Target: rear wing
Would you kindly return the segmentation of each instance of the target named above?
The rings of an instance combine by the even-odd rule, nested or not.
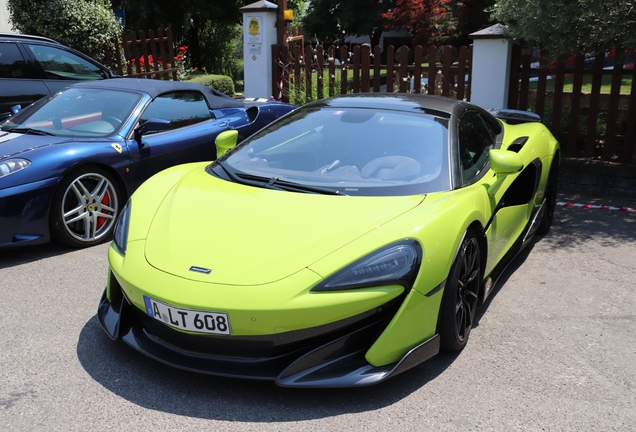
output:
[[[499,109],[493,108],[495,109],[487,109],[487,111],[496,117],[507,123],[514,124],[524,123],[529,122],[540,122],[542,117],[533,112],[511,109],[504,109],[506,108]]]

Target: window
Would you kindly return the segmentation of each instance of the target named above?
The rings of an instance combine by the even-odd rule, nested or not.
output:
[[[212,118],[206,101],[202,94],[198,92],[187,91],[167,93],[159,96],[152,101],[141,116],[139,122],[142,126],[149,118],[158,118],[170,121],[170,130],[195,124]]]
[[[0,78],[33,78],[30,73],[28,66],[16,45],[12,43],[0,43]]]
[[[489,150],[494,147],[495,137],[491,130],[486,125],[479,114],[476,112],[472,111],[464,114],[461,118],[459,124],[459,141],[460,159],[463,177],[463,184],[469,184],[473,180],[481,173],[488,162],[489,154]]]
[[[96,65],[70,52],[58,48],[40,45],[26,44],[31,51],[44,71],[47,79],[66,80],[98,80],[106,77],[103,71]]]

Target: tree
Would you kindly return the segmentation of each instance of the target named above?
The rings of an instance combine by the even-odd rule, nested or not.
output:
[[[457,44],[469,44],[468,35],[484,26],[489,20],[489,15],[486,11],[494,0],[396,0],[395,7],[382,15],[387,22],[387,28],[407,30],[413,35],[413,43],[425,46],[451,41]]]
[[[371,44],[376,45],[379,41],[384,25],[382,13],[390,9],[396,1],[393,0],[312,0],[302,21],[304,34],[310,38],[315,36],[321,43],[330,44],[336,41],[344,42],[345,35],[367,35],[371,37]]]
[[[513,37],[523,39],[533,45],[539,46],[547,50],[553,55],[565,55],[589,52],[600,52],[619,47],[636,47],[636,8],[632,0],[497,0],[494,9],[494,17],[502,23],[507,25]]]
[[[102,55],[104,46],[111,43],[113,37],[121,32],[121,27],[116,19],[109,0],[8,0],[7,4],[14,29],[26,34],[38,35],[51,38],[100,60]]]
[[[450,0],[396,0],[395,8],[390,11],[383,13],[382,16],[388,23],[387,27],[393,29],[399,29],[408,30],[413,36],[413,43],[422,45],[426,47],[432,44],[438,43],[446,39],[451,35],[455,33],[456,25],[452,17]]]

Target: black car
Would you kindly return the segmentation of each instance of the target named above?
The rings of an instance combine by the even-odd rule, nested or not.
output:
[[[113,72],[103,65],[78,51],[63,45],[51,39],[37,36],[7,33],[0,33],[0,121],[11,114],[11,107],[18,105],[25,107],[33,102],[46,95],[51,94],[75,82],[106,79],[118,77]]]

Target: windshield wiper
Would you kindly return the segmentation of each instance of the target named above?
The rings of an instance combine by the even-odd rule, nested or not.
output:
[[[307,192],[323,194],[330,195],[346,195],[339,192],[338,190],[324,187],[308,185],[292,182],[285,180],[280,180],[277,176],[269,179],[268,183],[270,186],[274,185],[278,186],[283,189],[288,191],[303,192]]]
[[[4,131],[10,132],[14,132],[27,134],[31,134],[43,136],[47,135],[52,136],[56,136],[56,135],[50,132],[44,130],[31,128],[12,128],[14,129],[9,129]]]
[[[282,190],[296,192],[306,192],[333,195],[344,195],[337,190],[333,189],[301,184],[279,179],[278,177],[266,177],[243,173],[239,174],[234,173],[224,162],[216,160],[217,163],[230,178],[233,181],[238,183],[277,190]]]
[[[266,187],[271,189],[282,190],[281,188],[275,187],[270,187],[267,183],[269,179],[264,177],[252,176],[242,176],[240,177],[231,170],[224,162],[217,160],[216,162],[223,170],[233,182],[260,187]]]

